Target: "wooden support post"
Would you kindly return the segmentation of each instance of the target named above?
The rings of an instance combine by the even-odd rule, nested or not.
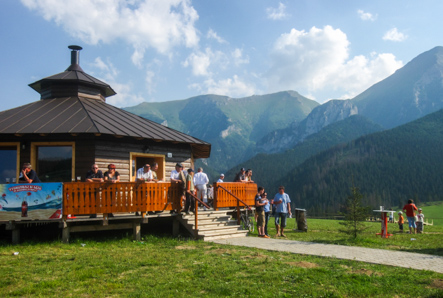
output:
[[[141,239],[141,225],[139,221],[135,222],[133,222],[133,239],[137,241],[140,241]]]
[[[20,227],[17,225],[16,224],[12,230],[12,244],[19,244],[20,242]]]
[[[177,218],[177,216],[174,216],[173,223],[173,237],[178,237],[179,233],[179,228],[180,228],[179,224],[180,224]]]
[[[66,222],[67,221],[63,221],[62,238],[62,242],[65,243],[69,243],[70,235],[70,228]]]

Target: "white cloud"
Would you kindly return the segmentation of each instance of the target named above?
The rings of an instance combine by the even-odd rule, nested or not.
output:
[[[106,62],[104,62],[101,57],[97,57],[94,62],[89,65],[92,69],[91,75],[95,75],[98,79],[103,81],[110,85],[117,94],[113,96],[106,98],[106,102],[119,107],[124,107],[136,105],[140,103],[145,101],[143,97],[133,94],[133,89],[131,84],[123,84],[118,82],[118,78],[119,72],[114,66],[112,62],[108,58]]]
[[[193,84],[188,87],[196,90],[201,93],[221,95],[224,95],[232,97],[243,97],[252,95],[255,93],[255,89],[253,85],[245,82],[240,79],[237,75],[232,76],[234,77],[216,81],[211,78],[204,81],[203,84]]]
[[[206,48],[204,52],[198,51],[191,54],[186,59],[182,64],[185,67],[191,67],[193,75],[198,76],[212,76],[212,72],[209,70],[210,66],[215,65],[219,69],[225,69],[229,62],[226,56],[223,52],[219,51],[213,52],[210,48]]]
[[[362,10],[358,10],[357,12],[361,20],[366,21],[375,21],[377,19],[377,15],[374,16],[373,14],[366,12],[365,12]]]
[[[222,44],[227,43],[227,41],[220,37],[219,37],[217,33],[211,29],[209,29],[206,37],[209,39],[215,39],[218,43]]]
[[[248,64],[249,62],[249,56],[243,56],[243,51],[240,49],[236,48],[231,54],[232,57],[235,65],[238,66],[242,64]]]
[[[115,0],[64,1],[44,0],[20,0],[29,9],[35,11],[48,21],[53,21],[72,36],[81,40],[86,43],[95,45],[101,43],[109,43],[122,40],[133,46],[134,50],[132,60],[135,65],[140,66],[146,49],[152,48],[160,53],[168,55],[173,47],[179,46],[194,47],[199,43],[198,32],[194,25],[198,18],[198,14],[192,6],[190,0],[137,0],[133,1]]]
[[[289,33],[283,34],[276,40],[271,58],[272,65],[266,76],[269,91],[294,90],[314,95],[323,91],[333,90],[341,92],[341,97],[355,95],[363,91],[373,84],[389,75],[402,66],[402,62],[397,60],[393,54],[380,54],[372,53],[369,57],[359,56],[349,58],[349,42],[346,35],[339,29],[335,29],[330,26],[326,26],[322,29],[312,27],[308,32],[292,29]],[[322,102],[328,98],[317,98]]]
[[[280,1],[278,8],[271,8],[273,7],[266,8],[267,18],[273,20],[281,20],[286,18],[290,16],[286,13],[286,6],[282,3]]]
[[[108,60],[107,60],[106,64],[101,57],[97,57],[94,61],[94,63],[90,64],[91,67],[99,69],[102,75],[103,76],[107,79],[111,80],[115,80],[116,76],[120,73],[119,72],[114,66],[112,62]]]
[[[388,31],[387,31],[383,37],[383,40],[387,40],[391,41],[400,42],[406,40],[408,36],[400,32],[399,32],[397,28],[393,28]]]
[[[155,87],[154,79],[155,75],[155,73],[153,71],[149,70],[146,72],[146,76],[145,80],[147,84],[148,94],[150,94],[151,95]]]

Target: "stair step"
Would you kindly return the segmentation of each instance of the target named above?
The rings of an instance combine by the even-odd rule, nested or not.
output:
[[[225,238],[238,237],[245,237],[249,232],[245,230],[241,230],[241,227],[237,224],[237,220],[232,219],[231,215],[227,214],[230,210],[218,211],[198,211],[198,238],[206,241]],[[194,230],[195,224],[195,215],[192,213],[188,215],[181,213],[182,218],[181,222],[190,232]]]
[[[205,236],[201,237],[204,241],[210,241],[220,239],[224,239],[240,237],[246,237],[247,235],[247,231],[241,231],[237,233],[225,234],[221,234],[212,236],[208,236],[204,235]]]
[[[242,231],[244,230],[240,230],[237,226],[237,228],[231,228],[219,229],[203,230],[199,230],[198,232],[199,236],[200,234],[206,236],[211,236],[223,234],[237,233],[238,231]]]
[[[204,228],[213,228],[226,226],[230,227],[235,226],[239,226],[236,221],[230,221],[228,222],[219,222],[201,223],[199,221],[198,225],[199,229]],[[195,226],[194,222],[188,222],[187,224],[193,227]]]
[[[218,226],[212,227],[214,226],[206,227],[201,227],[199,226],[198,230],[199,232],[212,231],[228,230],[232,230],[235,231],[240,230],[241,227],[238,225],[226,225],[222,226]]]

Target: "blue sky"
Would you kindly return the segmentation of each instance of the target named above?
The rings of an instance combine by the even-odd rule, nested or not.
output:
[[[5,110],[39,100],[39,95],[27,85],[40,79],[64,71],[70,64],[68,45],[81,45],[83,49],[80,54],[80,64],[84,71],[110,84],[118,94],[108,98],[107,102],[120,107],[132,106],[145,101],[150,102],[177,100],[208,93],[231,96],[235,98],[291,90],[322,103],[332,98],[351,98],[394,72],[419,54],[442,44],[442,22],[443,0],[342,1],[316,0],[281,1],[247,0],[202,0],[198,1],[176,0],[66,0],[1,0],[0,5],[0,110]]]

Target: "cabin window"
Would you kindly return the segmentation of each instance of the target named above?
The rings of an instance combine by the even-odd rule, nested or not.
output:
[[[39,178],[42,182],[70,182],[75,178],[74,175],[75,172],[74,168],[75,162],[74,158],[75,154],[75,147],[73,143],[32,143],[31,159],[33,160],[33,166],[36,171]]]
[[[18,178],[19,166],[19,143],[10,143],[8,144],[0,144],[0,183],[16,183]]]
[[[130,171],[130,181],[136,181],[136,174],[137,170],[141,168],[145,164],[150,164],[152,168],[153,163],[158,163],[157,177],[159,181],[160,180],[165,181],[165,155],[152,154],[134,153],[130,153],[130,162],[131,166]]]

